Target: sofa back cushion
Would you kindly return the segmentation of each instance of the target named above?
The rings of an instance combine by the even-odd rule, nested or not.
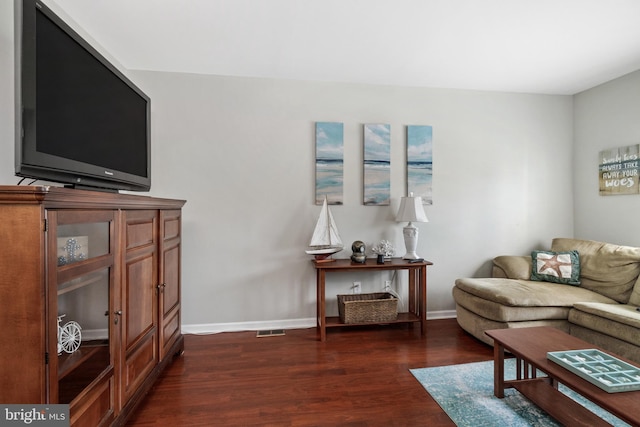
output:
[[[565,238],[557,238],[552,241],[552,251],[566,251],[575,250],[579,252],[581,270],[580,275],[581,287],[600,293],[621,303],[628,303],[632,292],[640,273],[640,248],[612,244],[594,241]]]
[[[640,306],[640,276],[636,281],[635,285],[633,289],[628,303],[636,306]]]
[[[503,278],[527,280],[531,277],[532,267],[532,260],[531,256],[518,256],[509,255],[505,256],[498,256],[493,259],[492,277],[497,278]]]

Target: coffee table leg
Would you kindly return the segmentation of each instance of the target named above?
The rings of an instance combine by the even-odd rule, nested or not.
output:
[[[504,355],[505,351],[503,346],[494,340],[494,395],[499,398],[504,398]]]

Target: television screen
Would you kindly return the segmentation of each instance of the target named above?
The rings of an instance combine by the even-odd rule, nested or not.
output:
[[[21,115],[16,144],[16,175],[76,185],[112,189],[147,191],[150,187],[149,98],[117,69],[40,1],[22,0],[21,19],[17,19],[16,40],[20,40],[21,61],[17,60],[21,82],[16,99],[21,101],[20,109]]]

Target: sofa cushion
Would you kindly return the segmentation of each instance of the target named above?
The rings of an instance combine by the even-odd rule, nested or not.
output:
[[[461,307],[488,321],[495,322],[502,324],[513,322],[517,323],[528,322],[537,322],[549,320],[563,321],[567,322],[568,317],[571,306],[511,306],[498,303],[490,300],[484,299],[462,290],[458,286],[454,286],[452,293],[459,313]]]
[[[505,256],[498,256],[493,259],[494,273],[493,271],[494,277],[505,277],[511,279],[515,279],[530,280],[532,269],[532,260],[530,256],[519,256],[507,255]],[[496,270],[504,274],[500,276],[496,274]],[[495,269],[496,266],[498,270]]]
[[[518,307],[572,307],[576,301],[612,303],[615,301],[607,297],[580,287],[570,286],[547,282],[537,282],[526,280],[521,280],[498,278],[463,278],[455,280],[455,285],[462,290],[483,299],[509,306]]]
[[[574,324],[606,334],[630,343],[636,345],[640,345],[640,312],[636,311],[636,307],[624,304],[610,304],[581,302],[575,304],[569,315],[569,321]]]
[[[521,321],[505,322],[488,319],[458,304],[456,304],[456,311],[457,321],[462,328],[480,340],[492,346],[494,341],[483,332],[493,329],[516,328],[528,327],[547,326],[562,330],[569,333],[570,326],[566,318],[560,319],[547,319],[528,321]]]
[[[594,345],[594,346],[603,348],[609,352],[640,364],[640,351],[638,346],[611,336],[611,335],[587,328],[574,324],[569,324],[569,333],[574,336]]]
[[[563,284],[580,285],[580,261],[578,251],[571,251],[552,252],[550,251],[532,251],[531,255],[532,261],[531,281],[544,281]]]
[[[594,291],[611,298],[618,302],[628,303],[633,288],[640,273],[640,248],[612,244],[587,240],[582,240],[566,238],[557,238],[552,241],[551,251],[565,251],[576,250],[580,254],[581,266],[581,287]]]
[[[631,304],[636,306],[640,306],[640,276],[636,281],[629,300],[629,304]]]

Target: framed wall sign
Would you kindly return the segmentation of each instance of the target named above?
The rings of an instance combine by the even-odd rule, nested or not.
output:
[[[640,188],[639,182],[640,174],[640,144],[609,149],[601,151],[599,155],[599,195],[605,195],[640,194]]]

